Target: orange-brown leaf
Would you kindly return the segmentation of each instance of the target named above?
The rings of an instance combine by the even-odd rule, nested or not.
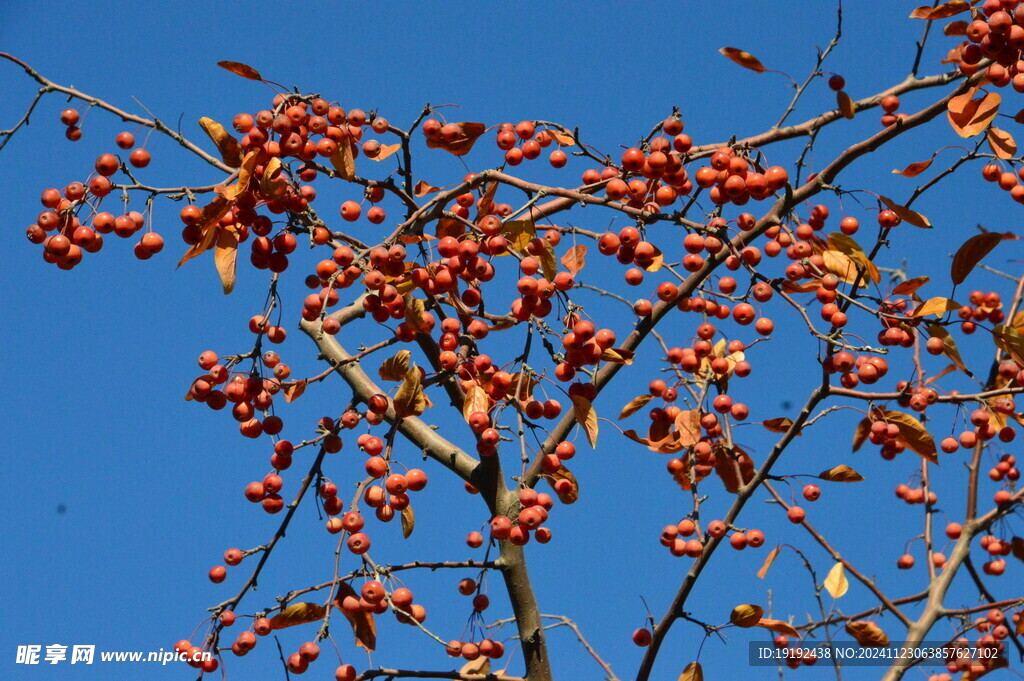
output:
[[[600,358],[603,361],[619,364],[628,365],[632,365],[635,355],[633,352],[620,348],[609,348],[602,351]]]
[[[960,285],[975,267],[985,257],[1003,240],[1002,234],[994,232],[986,232],[973,236],[961,245],[954,256],[951,267],[951,278],[954,284]]]
[[[458,136],[450,142],[439,137],[435,138],[427,137],[426,142],[428,148],[439,148],[458,156],[463,156],[471,150],[475,142],[487,129],[483,123],[461,122],[455,124],[459,130]]]
[[[761,618],[756,624],[756,626],[764,628],[774,632],[796,638],[800,638],[799,632],[789,624],[783,621],[772,619]]]
[[[854,621],[847,624],[845,628],[846,632],[858,642],[863,647],[886,647],[890,645],[890,640],[883,630],[874,623],[867,621]]]
[[[920,317],[933,314],[940,318],[947,312],[959,309],[960,305],[955,301],[951,299],[943,297],[934,297],[929,299],[912,311],[909,316]]]
[[[881,195],[879,200],[891,210],[896,213],[901,220],[919,228],[932,228],[930,221],[924,216]]]
[[[1017,153],[1017,146],[1013,137],[1010,133],[993,126],[988,129],[987,134],[987,140],[992,151],[998,158],[1006,160],[1014,158]]]
[[[947,24],[943,29],[944,36],[965,36],[967,27],[968,25],[966,21],[959,20]]]
[[[896,295],[910,295],[914,293],[930,280],[930,277],[926,276],[920,276],[915,278],[906,280],[902,282],[894,288],[893,293]]]
[[[922,6],[915,9],[910,13],[910,18],[929,20],[934,20],[945,19],[970,9],[970,4],[964,0],[951,0],[936,6]]]
[[[793,424],[792,420],[786,417],[778,417],[763,421],[762,424],[767,430],[777,433],[786,433]],[[798,433],[798,435],[802,435],[802,433]]]
[[[429,193],[439,191],[439,188],[430,184],[425,181],[421,180],[414,186],[414,192],[417,197],[421,197]]]
[[[736,626],[743,628],[748,628],[757,625],[764,613],[764,609],[756,604],[742,604],[734,607],[730,615],[730,622]]]
[[[239,240],[238,233],[232,228],[223,228],[218,231],[217,241],[214,254],[215,265],[222,282],[224,294],[230,294],[233,290],[236,280],[236,271]]]
[[[821,472],[818,477],[823,480],[835,482],[849,483],[863,481],[864,479],[857,471],[846,465],[840,465],[831,469]]]
[[[224,163],[230,167],[237,168],[241,165],[242,159],[241,147],[237,139],[232,135],[221,125],[209,117],[202,117],[198,120],[200,126],[216,145]]]
[[[779,554],[781,546],[777,545],[768,555],[757,574],[758,578],[762,579],[765,577],[771,566]]]
[[[218,195],[206,206],[202,208],[200,223],[202,230],[202,239],[188,249],[178,264],[178,268],[189,260],[207,251],[216,244],[217,234],[217,221],[231,210],[234,201]]]
[[[585,245],[580,244],[574,246],[567,251],[560,260],[562,264],[574,277],[584,267],[587,248]]]
[[[556,471],[548,475],[547,479],[553,490],[555,490],[560,501],[565,504],[571,504],[577,502],[579,495],[579,487],[578,482],[574,475],[564,465]],[[557,492],[556,483],[562,479],[568,480],[572,485],[567,491]]]
[[[348,582],[341,582],[338,586],[338,590],[335,602],[335,606],[339,608],[351,624],[355,637],[355,641],[357,645],[369,651],[374,651],[376,643],[376,630],[374,618],[372,613],[361,611],[351,614],[341,609],[341,604],[345,598],[351,596],[359,599],[358,595]]]
[[[935,158],[924,161],[911,163],[902,170],[893,169],[892,173],[901,175],[905,177],[914,177],[921,174],[930,167]]]
[[[285,402],[289,403],[299,398],[304,392],[308,383],[307,379],[303,379],[284,386],[283,391],[285,398]]]
[[[837,105],[840,112],[845,119],[853,119],[855,116],[855,106],[849,95],[844,91],[841,90],[837,92]]]
[[[852,451],[857,452],[867,439],[869,435],[872,421],[866,417],[859,422],[855,431],[852,446]]]
[[[936,446],[933,437],[919,420],[908,414],[895,411],[884,411],[884,420],[896,424],[899,430],[899,438],[913,451],[932,463],[938,465],[938,460]]]
[[[401,144],[398,143],[394,144],[381,146],[378,155],[371,157],[367,157],[375,161],[382,161],[389,157],[401,149]]]
[[[625,418],[637,412],[654,399],[653,395],[647,393],[638,396],[633,399],[623,407],[618,418],[621,419]]]
[[[356,171],[354,151],[351,145],[350,139],[346,136],[337,145],[337,149],[330,159],[338,177],[347,180],[354,179]]]
[[[761,74],[767,70],[755,56],[745,51],[731,47],[722,47],[719,52],[737,64],[743,67],[754,71]]]
[[[247,79],[252,80],[259,81],[263,80],[261,74],[254,68],[243,63],[224,60],[226,61],[218,61],[217,65],[235,74]]]
[[[302,602],[291,604],[269,620],[271,629],[277,630],[316,621],[323,619],[326,613],[325,606],[315,603]]]
[[[590,400],[580,395],[573,395],[572,398],[574,415],[577,422],[583,429],[591,447],[595,449],[599,430],[598,425],[597,415]]]
[[[974,136],[986,129],[994,119],[998,112],[1001,101],[1001,97],[998,93],[992,92],[980,98],[971,98],[971,92],[952,98],[947,106],[947,116],[953,129],[962,137],[966,138]]]

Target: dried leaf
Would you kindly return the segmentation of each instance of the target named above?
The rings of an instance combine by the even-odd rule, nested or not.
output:
[[[955,132],[962,137],[967,138],[974,136],[986,129],[994,119],[1001,103],[1001,97],[998,93],[992,92],[980,98],[972,99],[972,92],[952,98],[947,107],[947,117]]]
[[[326,607],[316,603],[301,602],[291,604],[276,615],[270,619],[270,628],[276,630],[320,620],[326,616]]]
[[[352,627],[355,635],[355,641],[357,645],[369,651],[374,651],[376,643],[376,629],[373,614],[362,610],[350,614],[340,607],[345,598],[351,596],[358,599],[359,595],[347,581],[339,583],[335,602],[335,606],[339,608],[348,620]]]
[[[964,0],[951,0],[937,6],[922,6],[917,8],[911,12],[910,18],[928,20],[935,20],[947,18],[971,9],[969,3]]]
[[[526,253],[527,246],[536,236],[536,228],[533,222],[528,220],[512,220],[504,223],[503,227],[502,234],[507,240],[509,250],[521,253]],[[507,252],[501,255],[509,255]]]
[[[274,157],[267,162],[260,180],[260,191],[265,197],[276,198],[282,197],[286,192],[288,185],[287,178],[282,171],[282,164],[279,158]]]
[[[734,446],[731,451],[722,445],[715,449],[715,471],[723,483],[727,491],[731,493],[738,493],[741,486],[749,483],[753,478],[755,474],[753,463],[749,456],[741,448]]]
[[[698,662],[694,661],[688,664],[678,679],[678,681],[703,681],[704,678],[701,666]]]
[[[945,328],[936,324],[932,324],[927,327],[929,336],[941,338],[943,342],[943,352],[958,368],[969,376],[973,376],[966,366],[959,352],[955,341]]]
[[[876,284],[880,283],[880,274],[877,268],[874,264],[868,257],[866,253],[853,238],[840,232],[828,234],[827,243],[831,249],[841,252],[848,257],[865,270],[872,282]]]
[[[401,149],[401,144],[397,143],[396,144],[386,145],[381,145],[378,155],[369,158],[374,161],[382,161],[389,157]]]
[[[217,240],[214,255],[215,266],[220,276],[224,293],[229,295],[233,290],[236,280],[236,269],[239,240],[237,231],[233,228],[218,229]]]
[[[765,428],[771,432],[780,433],[786,433],[792,425],[793,421],[786,417],[778,417],[763,421],[762,424]],[[802,433],[798,433],[798,435],[802,435]]]
[[[573,474],[563,464],[558,470],[548,475],[547,478],[550,485],[557,495],[562,503],[569,504],[575,503],[578,499],[579,495],[579,487],[578,482]],[[571,487],[566,491],[559,492],[556,486],[556,482],[564,479],[570,481]]]
[[[563,256],[560,261],[565,268],[574,276],[585,266],[585,256],[587,252],[586,245],[576,245],[569,249]]]
[[[975,267],[979,263],[1003,240],[1002,235],[995,232],[986,232],[973,236],[960,246],[953,258],[951,269],[951,278],[954,284],[960,285]]]
[[[447,141],[440,137],[436,138],[426,137],[426,143],[428,148],[438,148],[443,149],[457,156],[462,156],[468,153],[472,148],[475,142],[487,129],[485,125],[481,123],[463,122],[454,124],[459,127],[459,134],[453,141]]]
[[[592,448],[596,448],[596,444],[598,435],[598,424],[597,415],[590,401],[581,395],[573,395],[572,398],[574,414],[577,422],[583,429]]]
[[[800,638],[799,632],[789,624],[783,621],[772,619],[761,618],[756,624],[756,626],[767,629],[774,632],[796,638]]]
[[[1006,352],[1018,363],[1024,363],[1024,336],[1013,328],[1005,325],[998,325],[993,328],[992,333],[995,344],[1001,349]]]
[[[1020,561],[1024,563],[1024,538],[1014,536],[1011,540],[1011,554]]]
[[[199,242],[188,249],[178,264],[178,268],[189,260],[207,251],[216,244],[217,234],[217,222],[232,208],[234,201],[218,195],[207,206],[203,207],[199,223],[202,227],[203,238]]]
[[[937,452],[933,436],[927,430],[917,419],[906,413],[894,411],[883,411],[883,418],[887,421],[896,424],[899,430],[899,438],[913,451],[932,463],[938,465]]]
[[[684,447],[688,447],[694,445],[701,439],[700,411],[695,409],[693,410],[684,410],[679,412],[674,420],[673,424],[677,432],[677,441]]]
[[[425,181],[421,180],[414,186],[414,192],[417,197],[421,197],[427,194],[439,191],[439,188],[429,184]]]
[[[252,80],[259,81],[263,80],[261,74],[255,69],[243,63],[231,61],[218,61],[217,65],[235,74],[247,79]]]
[[[635,357],[635,353],[621,348],[609,348],[602,351],[600,358],[603,361],[625,365],[632,365]]]
[[[890,643],[889,639],[885,632],[874,623],[867,621],[854,621],[847,624],[845,628],[846,632],[858,642],[863,647],[887,647]]]
[[[883,195],[878,198],[903,221],[920,228],[931,228],[932,226],[929,220],[924,216],[904,206],[897,204]]]
[[[486,676],[491,673],[491,669],[490,658],[481,655],[481,656],[464,664],[459,671],[460,675],[473,675]]]
[[[413,364],[407,373],[396,394],[393,401],[396,414],[400,417],[417,416],[423,413],[427,405],[420,378],[420,372]]]
[[[870,433],[871,421],[870,419],[866,418],[860,421],[855,431],[852,446],[852,451],[857,452],[867,439]]]
[[[209,117],[202,117],[198,120],[200,126],[216,145],[224,163],[232,168],[238,168],[242,162],[242,154],[240,145],[237,139],[232,135],[221,125]]]
[[[844,91],[841,90],[837,92],[837,105],[840,112],[845,119],[853,119],[855,115],[855,106],[849,95]]]
[[[546,132],[555,140],[558,145],[563,147],[568,146],[574,146],[576,143],[575,138],[571,135],[567,134],[555,129],[547,128]]]
[[[219,186],[214,189],[217,194],[230,201],[236,200],[240,195],[248,190],[250,181],[253,173],[259,160],[260,152],[252,151],[245,155],[239,168],[237,178],[235,183],[229,186],[223,187]]]
[[[758,578],[763,579],[766,575],[771,566],[779,554],[781,546],[777,545],[768,555],[757,574]]]
[[[637,396],[623,407],[618,418],[619,419],[627,418],[641,409],[655,398],[650,393]]]
[[[462,411],[465,419],[468,423],[472,414],[476,412],[481,412],[486,413],[489,411],[490,401],[486,391],[483,387],[478,384],[473,384],[466,392]]]
[[[1011,159],[1017,155],[1017,146],[1013,136],[1009,133],[993,126],[989,128],[986,134],[989,145],[993,152],[998,158],[1006,160]]]
[[[346,135],[337,145],[337,149],[330,159],[338,177],[345,180],[352,180],[356,173],[355,158],[350,139]]]
[[[425,302],[409,293],[403,297],[405,313],[405,323],[414,331],[418,333],[429,333],[428,325],[424,323]]]
[[[828,573],[823,585],[825,589],[832,597],[837,599],[843,596],[849,590],[849,583],[845,573],[845,569],[842,562],[837,562]]]
[[[557,264],[553,247],[544,239],[544,248],[539,257],[541,265],[541,270],[545,278],[549,281],[553,281],[557,273]]]
[[[657,272],[664,266],[664,256],[658,247],[652,244],[654,251],[654,255],[651,264],[645,267],[644,269],[649,272]]]
[[[902,170],[893,169],[892,173],[901,175],[905,177],[916,177],[928,169],[935,159],[933,158],[926,161],[911,163]]]
[[[415,513],[410,505],[403,508],[401,512],[401,522],[403,537],[407,539],[413,532],[415,525]]]
[[[960,307],[959,303],[951,299],[943,297],[935,297],[927,300],[911,312],[909,316],[920,317],[933,314],[940,318],[944,316],[946,312],[959,309]]]
[[[402,381],[408,372],[411,356],[411,351],[403,349],[397,352],[394,356],[384,360],[378,371],[380,378],[387,381]]]
[[[930,281],[930,277],[926,276],[920,276],[915,278],[906,280],[902,282],[893,289],[893,294],[898,295],[910,295],[914,293],[924,285]]]
[[[959,20],[947,24],[943,29],[944,36],[965,36],[967,27],[968,25],[966,21]]]
[[[840,465],[831,469],[821,472],[818,477],[823,480],[832,482],[851,483],[863,481],[864,479],[857,471],[846,465]]]
[[[307,379],[303,379],[284,386],[283,391],[286,403],[292,402],[300,397],[304,392],[308,383]]]
[[[735,625],[742,628],[749,628],[757,625],[764,613],[764,609],[758,605],[752,604],[742,604],[735,607],[730,614],[730,622]]]
[[[767,70],[756,57],[749,53],[740,49],[731,47],[722,47],[719,52],[737,64],[743,67],[754,71],[761,74]]]

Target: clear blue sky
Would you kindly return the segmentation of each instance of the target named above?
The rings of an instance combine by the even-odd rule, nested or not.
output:
[[[17,644],[93,643],[103,650],[165,649],[192,631],[208,607],[234,594],[245,576],[238,568],[218,587],[205,577],[227,547],[252,547],[269,539],[278,523],[243,500],[242,487],[265,473],[268,442],[242,439],[230,417],[182,401],[202,349],[227,353],[247,350],[246,322],[263,299],[266,279],[245,268],[234,295],[224,298],[208,256],[175,271],[181,246],[176,206],[158,203],[154,222],[169,246],[146,264],[132,258],[130,245],[116,239],[70,274],[45,265],[22,231],[38,212],[40,190],[84,178],[98,152],[110,150],[121,124],[93,111],[81,143],[66,142],[57,115],[63,102],[50,95],[2,156],[8,179],[3,248],[6,466],[0,676],[11,681],[192,678],[191,670],[154,665],[26,667],[13,665]],[[204,3],[40,3],[8,0],[0,27],[0,45],[51,78],[143,114],[132,98],[199,141],[198,116],[222,120],[264,107],[270,91],[215,67],[221,58],[248,62],[273,80],[381,113],[400,125],[412,120],[425,103],[459,103],[449,118],[493,123],[538,118],[580,127],[586,139],[603,150],[634,142],[677,105],[698,144],[761,131],[775,122],[791,93],[783,76],[740,70],[717,53],[722,45],[738,46],[802,80],[834,30],[834,2],[632,3]],[[621,678],[631,678],[642,655],[628,635],[645,621],[645,600],[659,618],[690,562],[672,557],[656,541],[661,527],[682,517],[690,502],[664,473],[664,457],[626,443],[605,423],[598,452],[583,451],[572,466],[583,487],[579,504],[554,509],[552,544],[528,548],[542,611],[572,616]],[[827,486],[811,517],[890,594],[914,593],[925,585],[922,570],[897,574],[893,562],[920,527],[920,507],[906,507],[890,491],[918,467],[911,453],[887,464],[870,447],[851,455],[849,442],[858,416],[848,410],[808,432],[788,453],[776,472],[813,473],[845,462],[864,472],[869,484]],[[918,204],[937,226],[925,239],[911,226],[900,227],[880,263],[933,275],[932,295],[945,295],[948,255],[981,224],[997,230],[1013,230],[1021,209],[970,170]],[[825,67],[844,75],[854,98],[874,93],[907,75],[922,24],[905,18],[916,2],[847,2],[843,41]],[[809,578],[792,553],[784,554],[763,582],[754,575],[768,551],[724,549],[716,555],[688,609],[708,622],[724,622],[735,603],[773,601],[776,618],[813,612]],[[414,499],[419,524],[413,538],[403,543],[396,525],[375,530],[374,555],[379,562],[473,558],[461,538],[487,520],[480,506],[429,461],[430,486]],[[752,421],[793,414],[811,388],[814,349],[795,314],[776,307],[777,337],[752,353],[755,371],[736,393],[752,405]],[[311,509],[303,508],[245,607],[272,606],[276,595],[330,578],[334,544]],[[916,182],[888,173],[959,140],[941,119],[853,166],[840,183],[906,199]],[[458,574],[410,575],[408,584],[429,609],[429,624],[445,638],[457,636],[471,608],[455,591]],[[452,664],[428,639],[388,620],[381,623],[375,664],[445,669]],[[154,135],[152,165],[140,175],[154,184],[206,184],[219,178],[208,168]],[[822,576],[832,561],[759,495],[740,522],[766,531],[769,546],[786,541],[805,548]],[[286,435],[300,440],[320,414],[337,412],[348,398],[341,382],[328,380],[285,409]],[[313,347],[294,328],[300,304],[300,272],[294,267],[288,287],[291,340],[280,351],[298,376],[319,372]],[[709,640],[700,656],[709,679],[744,674],[747,634],[729,631],[730,646]],[[599,678],[600,671],[564,629],[550,632],[553,663],[561,678]],[[699,629],[677,622],[654,677],[673,680],[698,651]],[[15,67],[0,63],[0,128],[18,119],[35,88]],[[878,130],[876,111],[826,131],[810,163],[819,168],[837,150]],[[264,640],[253,655],[229,665],[235,678],[280,679],[272,644]],[[596,405],[609,418],[654,375],[647,359]],[[417,161],[423,178],[438,185],[451,183],[466,171],[443,152],[426,152]],[[960,464],[952,462],[937,475],[941,511],[959,516]],[[327,470],[348,489],[362,466],[350,445]],[[833,95],[819,81],[802,104],[795,122],[834,105]],[[759,461],[774,439],[759,426],[748,426],[738,438]],[[495,166],[500,160],[488,134],[469,161],[474,169]],[[933,74],[952,41],[936,35],[922,70]],[[664,330],[671,345],[692,335],[693,318],[680,317]],[[876,605],[856,583],[840,605],[849,612]],[[343,624],[333,630],[347,660],[366,666]],[[586,165],[574,160],[562,176],[526,166],[542,180],[574,182]],[[321,214],[329,217],[351,189],[323,188]],[[574,212],[576,224],[603,230],[610,215]],[[968,286],[1010,293],[1002,281],[979,272]],[[622,337],[631,321],[618,310],[597,308]],[[315,633],[306,627],[281,634],[286,652]],[[788,166],[800,147],[769,149],[770,161]],[[1020,577],[1020,565],[1011,565],[996,592],[1004,595]],[[1005,245],[990,262],[1013,269],[1014,247]],[[714,484],[710,508],[722,514],[730,499]],[[904,97],[903,111],[914,111],[935,94]],[[847,669],[845,679],[876,678],[877,669]],[[318,662],[308,674],[329,679],[333,665]],[[612,267],[593,265],[580,278],[602,278]],[[286,474],[286,490],[297,488],[299,465]],[[945,411],[934,429],[942,437],[953,414]],[[494,588],[493,617],[508,614]],[[804,670],[800,677],[825,679],[828,669]],[[663,228],[658,242],[674,248],[676,237]],[[984,338],[965,345],[989,357]],[[968,605],[976,598],[967,589],[955,592]],[[1007,112],[1021,108],[1009,91]],[[953,377],[943,387],[970,387]],[[899,363],[889,376],[910,375]]]

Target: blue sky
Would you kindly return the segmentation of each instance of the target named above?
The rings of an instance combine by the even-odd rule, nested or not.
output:
[[[190,671],[149,665],[36,668],[13,665],[17,644],[93,643],[105,651],[168,648],[198,625],[206,608],[234,594],[245,576],[236,568],[220,587],[205,578],[226,547],[252,547],[269,539],[278,523],[243,500],[244,484],[265,474],[269,445],[240,438],[230,417],[183,401],[200,351],[246,351],[248,319],[264,299],[266,277],[245,268],[233,295],[224,297],[208,256],[175,270],[181,251],[177,205],[158,202],[154,222],[169,246],[146,263],[112,235],[103,251],[69,274],[45,265],[21,231],[38,214],[40,190],[83,178],[123,125],[91,112],[81,142],[68,143],[57,118],[63,102],[50,95],[3,154],[8,173],[3,248],[4,332],[0,337],[8,386],[5,545],[0,577],[7,616],[0,634],[0,677],[15,680],[190,678]],[[10,0],[0,24],[0,48],[25,60],[49,77],[144,115],[132,97],[195,140],[204,139],[195,121],[204,114],[227,124],[235,113],[266,107],[271,91],[215,67],[222,58],[248,62],[272,80],[380,113],[403,126],[428,102],[460,104],[443,112],[451,119],[496,123],[530,118],[563,122],[602,150],[631,144],[677,105],[698,144],[758,132],[773,124],[792,94],[783,75],[740,70],[716,52],[731,44],[802,80],[835,30],[835,3],[543,3],[215,3],[95,3],[87,7]],[[542,611],[572,616],[621,678],[631,678],[642,655],[628,635],[645,621],[645,602],[659,618],[690,562],[672,557],[656,542],[660,528],[685,514],[689,501],[664,473],[664,458],[628,443],[604,423],[598,450],[579,454],[572,465],[582,487],[580,503],[552,512],[553,543],[527,549]],[[924,586],[924,572],[895,573],[894,560],[920,528],[920,509],[900,503],[890,491],[918,467],[911,454],[884,463],[870,447],[851,455],[849,444],[858,415],[843,410],[809,431],[786,455],[778,471],[810,474],[845,462],[863,472],[869,483],[830,486],[810,511],[837,544],[892,594],[914,593]],[[918,203],[937,228],[925,238],[910,226],[899,227],[879,263],[934,276],[930,295],[946,295],[948,255],[980,225],[1013,231],[1021,209],[970,168]],[[923,24],[905,18],[915,2],[846,3],[843,41],[824,68],[844,75],[853,97],[867,96],[903,79]],[[775,617],[803,620],[813,607],[808,577],[793,553],[783,554],[764,581],[755,578],[768,549],[718,553],[687,609],[708,622],[724,622],[735,603],[773,601]],[[487,520],[481,507],[429,461],[430,486],[415,497],[418,531],[404,543],[396,525],[375,529],[374,556],[383,562],[476,558],[461,539]],[[736,390],[752,407],[751,421],[793,414],[811,389],[814,348],[795,313],[774,306],[779,334],[753,352],[754,374]],[[275,595],[331,578],[334,544],[311,508],[303,508],[246,606],[273,605]],[[888,172],[961,140],[940,119],[853,165],[840,184],[905,199],[917,183]],[[408,584],[429,609],[429,624],[448,639],[457,635],[470,611],[453,574],[409,575]],[[376,664],[444,669],[451,664],[431,641],[389,621],[381,624]],[[156,185],[209,184],[216,172],[154,135],[148,146],[155,160],[140,176]],[[349,398],[340,381],[326,381],[283,410],[287,435],[299,440],[323,413],[336,413]],[[785,541],[806,548],[821,576],[832,562],[759,494],[740,521],[766,531],[769,546]],[[291,337],[280,351],[297,375],[317,374],[316,352],[294,327],[303,293],[298,265],[284,286]],[[875,111],[824,132],[809,163],[819,168],[839,150],[879,129]],[[564,629],[550,634],[553,665],[562,678],[599,678],[600,671]],[[673,680],[698,651],[700,630],[677,622],[654,677]],[[35,88],[15,67],[0,63],[0,128],[18,119]],[[700,655],[709,679],[732,677],[751,637],[730,630],[730,646],[709,640]],[[597,402],[598,412],[611,418],[656,372],[651,347],[633,371]],[[253,679],[282,678],[271,643],[264,641],[254,654],[230,664],[229,672]],[[435,185],[450,184],[466,172],[458,159],[422,149],[416,166]],[[954,462],[936,474],[943,513],[962,513],[960,463]],[[791,120],[800,121],[834,104],[834,95],[818,81]],[[350,443],[327,471],[348,488],[362,469]],[[528,178],[572,184],[587,166],[574,158],[565,172],[523,165]],[[774,440],[758,426],[745,426],[738,437],[758,461]],[[624,337],[632,320],[596,297],[594,314]],[[331,216],[352,189],[319,185],[321,215]],[[923,73],[935,73],[952,40],[936,35],[923,60]],[[501,161],[488,133],[468,160],[473,170]],[[694,318],[678,317],[663,329],[670,344],[682,344],[693,334]],[[840,605],[849,612],[874,606],[870,594],[856,583]],[[347,661],[366,666],[343,626],[333,630]],[[573,223],[602,231],[612,216],[573,211]],[[978,272],[966,286],[1011,293],[1003,280]],[[580,279],[600,281],[619,268],[594,258]],[[801,147],[791,144],[768,149],[770,162],[789,165]],[[989,263],[1014,272],[1015,246],[1006,244]],[[287,652],[315,633],[291,629],[280,636]],[[939,95],[928,92],[905,97],[902,110],[915,111]],[[964,340],[965,355],[990,356],[985,338]],[[1010,596],[1021,567],[1013,564],[995,591]],[[716,485],[709,506],[722,514],[730,500]],[[944,436],[954,412],[937,413],[934,434]],[[302,473],[298,464],[286,474],[286,491],[294,489]],[[846,679],[874,678],[876,669],[848,669]],[[977,598],[965,587],[950,600],[972,605]],[[334,665],[321,663],[308,673],[326,679]],[[508,613],[494,589],[493,617]],[[953,376],[942,387],[968,389],[969,384]],[[910,375],[906,364],[897,362],[889,376]],[[847,201],[847,211],[865,221],[871,217]],[[829,670],[804,670],[799,675],[824,679]],[[662,226],[658,244],[679,241]],[[1009,91],[1006,112],[1021,108]],[[377,233],[363,220],[360,235]]]

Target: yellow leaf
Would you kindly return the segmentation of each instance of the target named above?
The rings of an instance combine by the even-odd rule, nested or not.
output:
[[[405,311],[405,323],[414,331],[418,333],[426,333],[427,329],[424,323],[423,318],[425,311],[425,305],[423,300],[415,297],[411,293],[404,295],[403,300]]]
[[[970,6],[966,0],[952,0],[937,6],[922,6],[917,8],[911,12],[910,17],[915,19],[934,20],[943,19],[961,13],[970,9]]]
[[[780,546],[776,546],[768,555],[757,574],[758,578],[763,579],[780,552]]]
[[[371,160],[378,161],[382,161],[395,153],[401,148],[401,144],[398,143],[390,145],[382,145],[377,155],[371,158]]]
[[[732,611],[730,617],[730,622],[738,627],[745,628],[756,626],[764,613],[763,607],[753,604],[743,604],[735,607]]]
[[[300,602],[291,604],[272,618],[270,620],[271,629],[276,630],[320,620],[324,618],[326,613],[325,606],[315,603]]]
[[[893,411],[883,411],[883,418],[888,422],[896,424],[899,430],[899,438],[913,451],[932,463],[938,465],[937,452],[933,437],[918,420],[909,414]]]
[[[654,399],[654,396],[650,394],[643,394],[636,397],[623,407],[618,418],[621,419],[625,418],[637,412]]]
[[[840,232],[828,234],[827,241],[830,248],[844,254],[865,270],[873,283],[878,284],[880,281],[880,274],[877,268],[874,264],[868,257],[866,253],[853,238]]]
[[[840,465],[831,469],[821,472],[818,477],[823,480],[834,482],[849,483],[864,481],[864,479],[857,471],[846,465]]]
[[[756,626],[767,629],[774,632],[796,638],[800,638],[799,632],[788,623],[778,620],[761,618],[756,624]]]
[[[508,242],[508,247],[510,251],[515,251],[519,253],[525,253],[528,245],[536,236],[536,229],[534,223],[528,220],[513,220],[504,223],[502,234]],[[501,255],[509,255],[505,253]]]
[[[471,150],[475,142],[487,129],[483,123],[462,122],[454,124],[460,129],[458,134],[452,141],[447,141],[440,137],[435,138],[427,137],[426,142],[428,148],[438,148],[443,149],[457,156],[463,156]]]
[[[1012,327],[1004,325],[998,325],[993,328],[992,332],[994,342],[999,348],[1006,352],[1018,363],[1024,363],[1024,336]]]
[[[356,172],[354,152],[349,138],[347,135],[337,143],[337,149],[330,159],[338,177],[347,180],[352,180],[355,176]]]
[[[834,598],[838,599],[848,592],[849,583],[845,573],[845,569],[842,562],[837,562],[829,572],[823,585],[826,591]]]
[[[586,245],[580,245],[575,245],[566,252],[561,259],[562,265],[574,276],[585,266],[585,256],[587,252]]]
[[[238,168],[242,162],[242,154],[240,145],[237,139],[232,135],[221,125],[209,117],[202,117],[198,120],[200,126],[216,145],[224,163],[232,168]]]
[[[932,226],[929,220],[925,216],[897,203],[886,197],[880,195],[879,199],[903,221],[920,228],[931,228]]]
[[[597,415],[590,401],[586,398],[580,395],[573,395],[572,398],[574,414],[577,422],[583,429],[592,448],[596,447],[598,432],[598,424]]]
[[[893,294],[898,295],[910,295],[914,293],[924,285],[930,281],[930,277],[926,276],[920,276],[915,278],[906,280],[902,282],[893,289]]]
[[[238,250],[238,233],[233,229],[219,229],[214,257],[216,267],[221,279],[224,293],[228,294],[232,292],[236,281],[236,269]]]
[[[407,539],[413,532],[415,525],[415,513],[410,505],[403,508],[401,512],[401,522],[403,537]]]
[[[959,309],[960,305],[956,301],[943,297],[935,297],[928,300],[923,303],[910,313],[910,316],[917,317],[921,317],[933,314],[940,319],[946,312]]]
[[[974,236],[960,246],[953,258],[951,269],[951,278],[954,284],[960,285],[980,261],[990,253],[1004,238],[1001,234],[994,232],[985,232]]]
[[[874,623],[867,621],[855,621],[848,623],[845,627],[846,632],[858,642],[863,647],[887,647],[890,643],[889,639],[885,632]]]
[[[688,664],[677,681],[703,681],[703,674],[701,666],[698,662],[695,661]]]
[[[724,47],[719,50],[719,52],[737,64],[743,67],[754,71],[761,74],[767,70],[756,57],[749,53],[740,49],[731,47]]]
[[[297,399],[303,394],[307,386],[308,380],[303,379],[287,385],[282,389],[285,397],[285,402],[289,403]]]
[[[844,91],[841,90],[837,92],[837,102],[838,108],[845,119],[853,119],[855,115],[855,107],[853,102],[849,95]]]
[[[393,400],[396,414],[400,417],[415,416],[422,414],[427,405],[420,378],[420,371],[413,364],[408,371]]]
[[[474,412],[482,412],[486,414],[489,410],[490,404],[490,400],[485,389],[477,384],[473,384],[466,392],[463,408],[463,414],[467,423]]]
[[[562,503],[567,504],[575,503],[578,499],[579,493],[579,487],[578,482],[573,474],[563,464],[558,470],[546,476],[549,483],[552,488],[556,493]],[[571,483],[571,487],[566,491],[559,492],[556,483],[563,479],[567,480]]]
[[[544,240],[544,249],[539,257],[541,268],[545,278],[549,281],[553,281],[557,273],[557,265],[553,248],[550,243]]]
[[[1011,159],[1017,155],[1017,146],[1013,136],[1009,133],[993,126],[989,128],[986,134],[989,145],[993,152],[998,158],[1006,160]]]
[[[602,351],[600,358],[603,361],[619,364],[628,365],[632,365],[635,355],[633,352],[620,348],[609,348]]]
[[[247,79],[259,81],[263,80],[261,74],[254,68],[243,63],[231,61],[218,61],[217,65],[235,74]]]
[[[389,358],[384,361],[378,371],[378,373],[382,380],[391,381],[402,381],[408,372],[411,355],[410,351],[404,349],[397,352],[394,356]]]
[[[998,93],[992,92],[979,99],[972,99],[970,93],[953,97],[947,106],[947,116],[953,129],[962,137],[967,138],[974,136],[986,129],[994,119],[998,112],[1002,100]]]

